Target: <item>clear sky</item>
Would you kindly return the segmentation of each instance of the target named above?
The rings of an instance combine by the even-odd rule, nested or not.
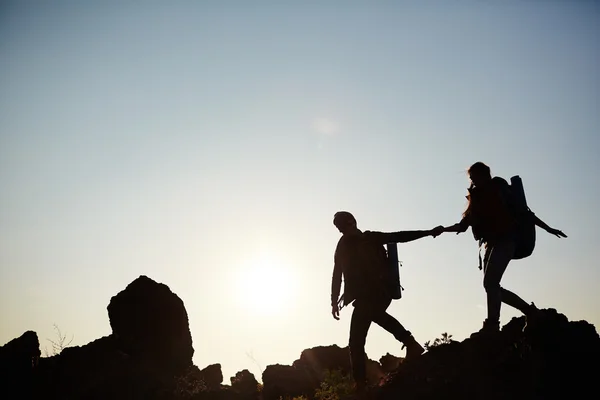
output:
[[[547,223],[569,235],[563,240],[539,230],[534,256],[510,264],[502,284],[542,308],[553,307],[574,320],[585,319],[599,326],[598,201],[600,194],[600,5],[592,1],[237,2],[227,1],[122,2],[4,1],[0,9],[0,344],[31,330],[37,331],[43,348],[54,338],[53,322],[81,345],[111,333],[106,307],[112,297],[142,273],[169,286],[186,304],[198,367],[221,362],[226,384],[235,372],[247,368],[258,376],[266,364],[291,364],[306,347],[347,343],[351,308],[343,309],[340,322],[331,318],[329,301],[334,248],[340,236],[331,219],[337,210],[352,211],[362,229],[386,231],[425,229],[457,222],[466,204],[467,167],[478,160],[488,163],[496,176],[521,175],[530,207]],[[480,327],[485,314],[485,296],[477,263],[477,247],[470,231],[462,235],[449,234],[399,245],[403,297],[388,309],[423,343],[446,332],[461,340]],[[388,352],[403,356],[399,342],[376,325],[367,337],[367,355],[374,360]],[[502,324],[519,314],[507,306],[502,309]]]

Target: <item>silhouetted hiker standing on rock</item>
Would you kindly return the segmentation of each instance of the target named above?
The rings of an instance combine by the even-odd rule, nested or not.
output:
[[[479,241],[480,249],[484,251],[483,263],[480,257],[480,268],[484,272],[483,285],[487,294],[487,316],[481,329],[470,336],[474,337],[499,331],[499,324],[501,304],[503,302],[519,310],[526,315],[528,325],[533,324],[539,312],[534,303],[529,304],[516,294],[500,286],[500,282],[510,260],[527,257],[532,253],[535,240],[535,226],[539,226],[551,234],[561,237],[567,237],[562,231],[550,227],[536,216],[527,206],[523,196],[521,201],[517,192],[501,177],[492,177],[490,168],[482,162],[477,162],[469,168],[468,172],[471,184],[468,190],[468,206],[460,222],[444,229],[445,232],[463,233],[471,226],[475,240]],[[519,255],[521,245],[527,233],[523,234],[523,228],[533,231],[528,240],[532,242],[524,246],[529,248]]]
[[[353,377],[358,392],[362,392],[366,387],[366,356],[364,348],[369,327],[373,321],[389,332],[407,348],[406,358],[411,359],[422,354],[425,350],[402,325],[399,321],[386,312],[392,300],[389,290],[389,278],[386,282],[386,275],[390,269],[384,245],[388,243],[400,243],[413,241],[428,236],[436,237],[443,232],[443,227],[439,226],[431,230],[421,231],[405,231],[388,233],[358,230],[354,216],[348,212],[340,211],[334,215],[333,223],[342,234],[335,251],[331,293],[332,316],[339,321],[340,301],[344,306],[353,302],[354,310],[352,314],[349,338],[349,346]],[[344,291],[342,299],[339,299],[342,277],[344,281]]]

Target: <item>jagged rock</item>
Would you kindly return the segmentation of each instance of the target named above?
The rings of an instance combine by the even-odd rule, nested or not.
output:
[[[232,389],[233,389],[241,394],[249,397],[253,397],[258,394],[258,382],[253,374],[246,369],[237,372],[235,376],[230,378],[231,384]]]
[[[292,366],[301,369],[306,369],[308,374],[316,381],[315,387],[321,382],[326,371],[339,370],[345,375],[352,373],[348,347],[341,348],[335,344],[328,346],[319,346],[302,351],[300,358],[293,362]],[[378,383],[384,374],[379,363],[373,360],[367,359],[366,367],[367,373],[367,380],[371,383]]]
[[[351,368],[348,347],[341,348],[335,344],[330,346],[319,346],[302,351],[299,359],[294,361],[291,366],[278,365],[268,366],[263,373],[263,396],[265,400],[277,399],[285,394],[293,397],[303,395],[311,398],[316,390],[320,385],[328,371],[338,370],[344,375],[350,374]],[[378,362],[367,359],[367,378],[370,384],[378,384],[385,375]]]
[[[18,338],[14,339],[0,347],[0,392],[5,391],[8,393],[18,393],[12,390],[18,390],[21,396],[30,396],[30,389],[32,385],[33,371],[37,364],[41,354],[37,334],[32,331],[27,331]]]
[[[600,354],[600,337],[593,326],[584,321],[569,322],[567,318],[553,309],[542,310],[534,326],[523,332],[525,317],[514,318],[497,334],[484,338],[473,338],[434,347],[418,359],[401,363],[398,369],[387,377],[384,385],[371,393],[371,398],[381,400],[401,398],[406,400],[450,398],[471,399],[531,399],[578,398],[587,392],[596,394],[595,380],[600,370],[595,362]],[[596,396],[589,393],[586,398]]]
[[[176,377],[176,387],[174,399],[187,399],[192,398],[196,399],[199,396],[208,392],[209,390],[203,378],[203,374],[197,366],[191,366],[182,374]]]
[[[298,396],[311,396],[314,390],[314,379],[304,371],[291,366],[276,364],[267,366],[263,372],[262,376],[263,386],[263,400],[277,400],[281,397],[289,396],[291,398]]]
[[[192,358],[194,351],[188,321],[188,317],[182,300],[165,285],[154,281],[146,276],[142,275],[127,286],[123,291],[112,297],[107,308],[111,327],[118,342],[118,347],[126,353],[134,357],[143,357],[175,371],[182,371],[192,365]]]
[[[146,277],[140,277],[110,301],[109,312],[114,333],[85,345],[66,348],[58,355],[40,359],[39,343],[33,331],[0,347],[0,397],[12,398],[16,392],[20,398],[76,399],[97,400],[109,398],[115,400],[257,400],[257,380],[246,369],[231,379],[232,387],[221,385],[223,378],[219,363],[209,366],[202,371],[191,364],[192,347],[185,309],[181,300],[166,287]],[[367,395],[370,400],[459,398],[479,400],[579,398],[598,397],[596,383],[600,370],[597,361],[600,356],[600,337],[594,326],[585,321],[571,321],[553,309],[540,311],[540,317],[528,323],[526,331],[524,317],[514,318],[498,333],[485,338],[473,338],[432,347],[421,357],[408,361],[386,354],[379,363],[370,360],[372,383],[376,386],[378,377],[398,361],[398,367]],[[350,371],[348,349],[335,346],[319,346],[302,352],[299,359],[291,365],[270,365],[264,370],[262,400],[274,400],[304,396],[311,399],[325,372],[331,370]],[[167,344],[153,350],[150,346],[163,338]],[[148,331],[135,326],[137,322]],[[160,327],[172,323],[174,327]]]
[[[385,355],[380,358],[379,362],[381,366],[382,371],[387,374],[396,370],[402,362],[403,358],[398,357],[394,356],[389,353],[386,353]]]
[[[14,339],[2,346],[0,346],[0,365],[5,366],[10,364],[10,370],[20,369],[29,371],[36,365],[41,354],[38,337],[35,331],[27,331],[19,337]]]
[[[133,357],[119,349],[119,342],[113,334],[96,340],[83,346],[75,346],[64,349],[60,354],[47,358],[41,358],[36,373],[36,398],[87,399],[143,399],[171,399],[176,389],[176,383],[171,371],[153,362],[148,362],[142,357]]]
[[[163,284],[158,283],[145,276],[141,276],[112,298],[108,307],[108,311],[113,334],[96,340],[85,345],[65,348],[59,355],[41,359],[34,373],[34,392],[36,398],[85,399],[134,399],[157,400],[190,399],[208,391],[199,369],[192,365],[191,358],[193,351],[186,312],[182,301]]]
[[[200,371],[200,376],[206,385],[208,389],[216,389],[220,388],[221,384],[223,381],[223,376],[222,372],[221,365],[217,363],[218,364],[213,364],[208,366]]]

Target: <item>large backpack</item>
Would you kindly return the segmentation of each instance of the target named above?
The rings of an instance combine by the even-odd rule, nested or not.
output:
[[[398,256],[397,243],[386,243],[387,252],[388,268],[389,274],[388,279],[389,279],[387,287],[389,291],[388,293],[392,299],[401,299],[403,289],[400,283],[399,268],[401,264],[399,261]]]
[[[531,255],[535,247],[536,237],[535,223],[533,217],[533,213],[528,207],[521,178],[517,175],[510,178],[511,183],[510,186],[516,208],[513,212],[517,220],[516,245],[515,255],[513,255],[513,259],[522,259]]]
[[[361,254],[364,261],[364,265],[371,269],[368,272],[370,276],[375,282],[387,295],[393,299],[401,299],[401,289],[399,278],[399,264],[396,243],[388,243],[385,247],[378,241],[370,237],[370,232],[366,230],[363,234],[363,240],[361,244]]]

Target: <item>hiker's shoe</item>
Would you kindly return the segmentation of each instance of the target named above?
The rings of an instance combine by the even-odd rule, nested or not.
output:
[[[418,357],[423,354],[425,350],[415,339],[412,335],[409,335],[407,339],[403,341],[402,349],[406,348],[406,354],[405,359],[410,360]]]
[[[540,320],[542,316],[542,312],[537,308],[532,301],[529,311],[525,315],[526,319],[525,324],[522,330],[524,333],[532,331],[535,327],[539,325]]]
[[[487,337],[494,334],[498,333],[500,329],[499,326],[499,321],[490,321],[488,319],[484,320],[482,328],[478,331],[471,334],[469,338],[474,338]]]

